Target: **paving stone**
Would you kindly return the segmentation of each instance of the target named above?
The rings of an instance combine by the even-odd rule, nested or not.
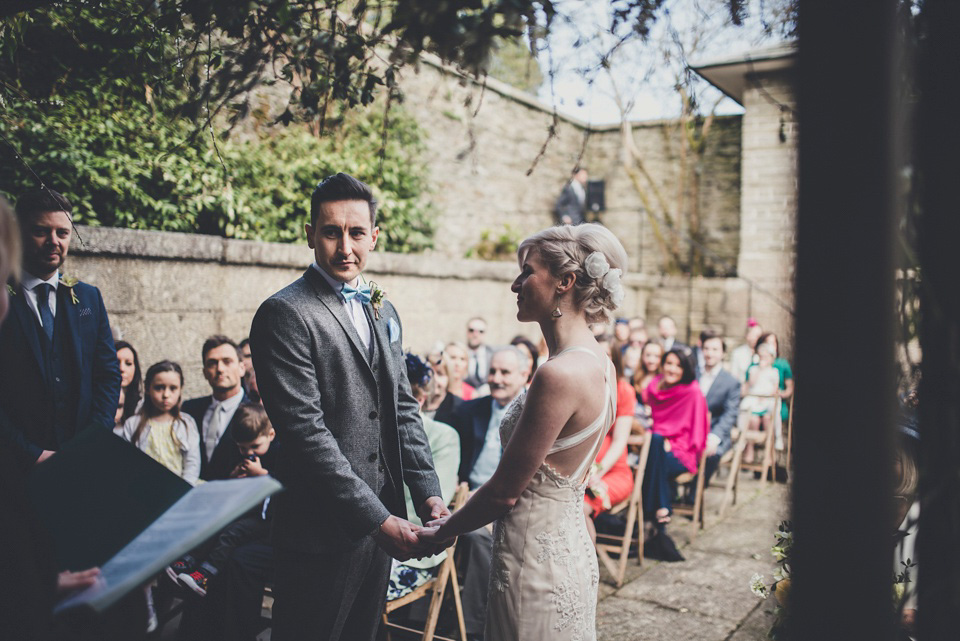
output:
[[[715,617],[707,617],[692,611],[684,611],[664,607],[651,603],[611,597],[598,604],[597,627],[599,641],[669,641],[686,640],[709,641],[723,641],[737,626],[736,622]]]
[[[738,558],[730,555],[704,552],[690,549],[686,551],[686,562],[662,564],[652,569],[640,579],[624,586],[615,595],[618,600],[626,599],[650,602],[673,609],[686,609],[707,616],[729,620],[734,626],[748,615],[757,604],[757,599],[749,590],[750,579],[754,573],[771,574],[774,566],[772,561]]]

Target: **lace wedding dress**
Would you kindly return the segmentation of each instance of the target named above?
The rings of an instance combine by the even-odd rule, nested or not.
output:
[[[605,395],[604,409],[594,422],[574,434],[556,440],[547,456],[582,445],[590,445],[573,474],[566,476],[544,461],[511,511],[495,524],[485,641],[594,641],[596,637],[596,610],[599,575],[596,555],[586,527],[583,508],[586,475],[615,416],[616,395],[615,388],[616,379],[612,363],[604,358]],[[502,444],[508,442],[518,421],[526,397],[524,392],[508,407],[500,426]],[[580,350],[600,360],[589,348],[572,347],[553,356]]]

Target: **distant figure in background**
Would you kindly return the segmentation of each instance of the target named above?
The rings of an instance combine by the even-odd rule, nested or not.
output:
[[[122,423],[135,414],[139,408],[143,390],[141,369],[137,352],[129,342],[121,340],[115,343],[117,361],[121,376],[121,390],[124,398]]]
[[[190,415],[181,411],[181,395],[183,383],[183,374],[180,365],[171,361],[161,361],[148,368],[145,378],[146,394],[140,411],[124,423],[123,437],[189,483],[196,484],[200,474],[200,439],[196,423]]]
[[[770,397],[777,395],[779,387],[780,377],[779,371],[774,368],[774,352],[772,347],[765,343],[758,343],[757,348],[758,363],[748,369],[746,381],[743,385],[741,407],[743,411],[749,413],[748,429],[755,431],[772,429],[774,425],[773,414],[775,407],[775,398]],[[753,442],[748,442],[744,450],[743,463],[754,463],[754,446]]]
[[[251,379],[255,378],[252,361],[250,342],[249,338],[244,338],[239,344],[241,359],[244,365],[243,386],[247,393],[250,394],[250,385]],[[258,399],[254,402],[259,402],[259,394]]]
[[[432,363],[433,373],[430,395],[426,403],[421,407],[423,415],[440,422],[452,425],[455,413],[464,400],[458,394],[453,394],[448,391],[448,369],[442,355],[434,355],[431,362],[429,357],[427,361]]]
[[[443,352],[443,361],[447,365],[448,385],[448,392],[459,396],[464,400],[471,400],[475,395],[475,388],[466,381],[469,360],[467,347],[462,343],[453,341],[447,344]]]
[[[465,381],[475,389],[485,385],[493,350],[486,342],[487,323],[483,318],[474,317],[467,323],[467,338],[468,362],[467,374]]]
[[[661,363],[664,349],[658,341],[648,341],[641,350],[641,355],[639,367],[632,377],[632,381],[637,401],[635,408],[634,416],[639,425],[637,431],[650,429],[652,420],[647,391],[650,382],[661,373]]]
[[[252,401],[241,385],[245,371],[239,346],[228,337],[214,334],[205,341],[201,350],[204,376],[212,390],[212,395],[191,399],[183,404],[183,411],[191,415],[200,429],[201,465],[200,477],[206,480],[226,479],[240,461],[240,455],[230,433],[236,421],[235,413],[240,404]]]
[[[0,447],[11,449],[23,469],[43,461],[85,428],[112,429],[121,383],[115,348],[107,314],[100,291],[95,287],[61,275],[60,270],[68,253],[72,234],[71,205],[65,197],[49,188],[25,193],[17,200],[16,213],[20,228],[22,247],[22,276],[19,283],[2,283],[10,292],[10,319],[0,327]]]
[[[515,347],[528,358],[529,364],[529,374],[527,380],[527,386],[531,381],[539,365],[539,351],[532,341],[521,335],[517,335],[510,344]]]
[[[628,319],[624,318],[617,318],[614,325],[614,341],[618,347],[623,347],[628,342],[631,331]]]
[[[123,426],[126,419],[124,418],[125,404],[125,392],[121,387],[114,421],[114,426],[113,430],[114,434],[123,438]]]
[[[779,341],[777,335],[772,332],[766,332],[757,340],[757,344],[767,344],[772,348],[775,359],[772,366],[779,372],[780,379],[779,386],[779,394],[782,400],[780,419],[784,425],[788,421],[790,408],[789,402],[794,392],[794,379],[789,361],[782,357],[779,348]],[[776,447],[778,450],[782,449],[782,435],[778,430]]]
[[[747,326],[745,334],[745,343],[739,346],[732,351],[730,361],[730,373],[742,384],[746,379],[746,371],[755,361],[755,352],[757,341],[764,332],[761,326],[752,316],[747,322]]]
[[[681,343],[676,341],[677,329],[676,323],[672,317],[665,315],[658,320],[658,329],[659,337],[665,351],[669,352],[675,345],[686,347]]]
[[[564,187],[555,204],[555,216],[557,224],[572,225],[578,225],[585,222],[586,202],[586,188],[588,177],[587,168],[576,166],[573,171],[571,178]]]

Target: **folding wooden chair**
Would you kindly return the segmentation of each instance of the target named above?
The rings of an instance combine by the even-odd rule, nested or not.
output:
[[[775,398],[773,414],[775,418],[774,423],[769,430],[749,430],[745,420],[749,413],[741,413],[740,426],[735,430],[740,433],[735,439],[732,449],[733,455],[727,480],[724,497],[719,512],[722,517],[729,506],[735,504],[739,475],[742,470],[759,472],[765,484],[768,480],[768,473],[775,476],[775,436],[780,416],[781,400],[778,396],[760,398]],[[742,458],[747,444],[751,442],[762,446],[762,456],[760,462],[743,463]]]
[[[672,507],[674,515],[691,516],[692,522],[691,535],[689,539],[693,540],[700,529],[704,528],[704,504],[703,495],[705,488],[705,477],[706,451],[705,448],[700,457],[696,474],[689,472],[684,473],[674,478],[678,487],[684,486],[684,498],[689,495],[690,484],[696,483],[694,502],[692,506],[685,502],[674,503]]]
[[[786,440],[785,444],[786,450],[786,469],[788,476],[792,473],[792,448],[793,434],[794,412],[794,402],[796,395],[796,388],[794,384],[794,391],[789,400],[789,411],[786,429]]]
[[[407,595],[386,603],[382,619],[383,626],[386,631],[387,641],[391,639],[390,628],[420,634],[422,641],[429,641],[436,639],[443,641],[455,641],[451,639],[436,635],[436,628],[446,588],[450,585],[458,621],[459,641],[466,641],[465,624],[454,557],[456,541],[446,549],[446,558],[440,565],[437,576],[430,579]],[[424,629],[418,630],[390,622],[388,615],[400,608],[427,596],[431,598]],[[451,505],[451,510],[456,511],[465,503],[470,490],[465,482],[458,486]]]
[[[610,509],[609,514],[617,514],[626,510],[626,527],[622,536],[597,533],[596,549],[599,558],[614,579],[614,583],[619,589],[623,584],[630,549],[635,543],[638,547],[637,562],[641,566],[643,559],[644,529],[643,524],[643,512],[641,494],[643,479],[651,441],[651,435],[649,431],[641,435],[631,435],[628,439],[628,448],[639,448],[639,459],[634,471],[634,486],[629,498]],[[618,555],[616,561],[610,556],[611,552]],[[634,528],[639,524],[637,536],[634,535]]]

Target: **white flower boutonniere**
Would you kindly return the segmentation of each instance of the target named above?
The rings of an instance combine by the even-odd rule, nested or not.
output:
[[[380,320],[382,306],[386,295],[385,291],[378,286],[374,281],[369,281],[370,293],[370,301],[374,311],[376,320]]]
[[[60,280],[61,284],[68,288],[70,292],[71,300],[73,304],[78,304],[79,301],[73,288],[80,282],[76,277],[65,276],[61,273]]]

